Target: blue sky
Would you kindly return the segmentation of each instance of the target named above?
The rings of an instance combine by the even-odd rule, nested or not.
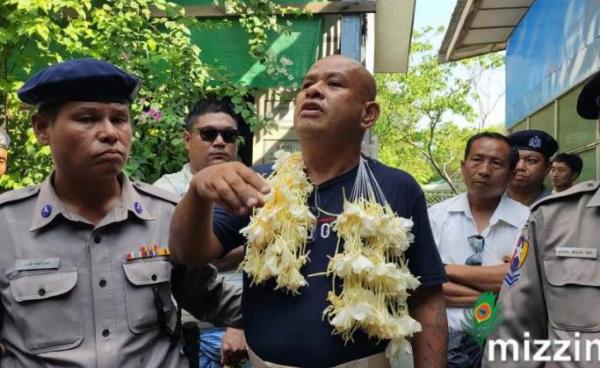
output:
[[[505,104],[504,97],[504,66],[483,75],[481,84],[479,88],[492,97],[488,100],[482,96],[487,109],[492,110],[487,120],[487,124],[491,124],[504,123],[505,117],[505,113],[504,108]],[[416,0],[416,4],[414,24],[413,28],[417,30],[427,26],[442,26],[447,27],[456,4],[457,0]],[[443,35],[438,38],[433,40],[435,48],[438,51],[443,38]],[[491,107],[499,95],[503,95],[493,109]]]
[[[414,29],[419,29],[429,25],[434,26],[442,26],[447,27],[449,23],[452,13],[456,4],[456,0],[416,0],[416,6],[414,24]]]

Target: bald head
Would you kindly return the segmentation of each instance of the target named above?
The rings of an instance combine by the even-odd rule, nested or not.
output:
[[[373,76],[362,64],[351,58],[341,55],[331,55],[318,60],[311,68],[308,73],[315,68],[331,69],[333,71],[350,71],[353,77],[361,87],[361,90],[366,101],[374,101],[376,97],[376,83]]]
[[[301,88],[296,97],[294,117],[294,126],[303,146],[312,144],[322,148],[324,145],[345,147],[352,152],[359,151],[364,132],[375,123],[379,115],[379,105],[375,102],[376,86],[373,76],[359,63],[347,57],[336,55],[324,58],[316,62],[305,75]]]

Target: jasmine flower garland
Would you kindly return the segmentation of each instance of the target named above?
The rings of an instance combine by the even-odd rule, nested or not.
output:
[[[407,306],[408,290],[415,290],[421,283],[409,271],[403,254],[413,240],[411,220],[397,216],[389,206],[365,159],[361,156],[355,184],[349,200],[345,199],[342,213],[338,215],[332,227],[339,237],[335,255],[330,258],[326,273],[332,276],[333,284],[327,298],[331,305],[324,310],[323,315],[345,342],[351,341],[355,331],[361,329],[372,338],[390,340],[386,353],[389,357],[408,349],[409,344],[406,338],[421,330],[421,325],[409,315]],[[255,211],[248,226],[240,231],[248,238],[248,245],[242,266],[254,284],[260,284],[271,278],[275,278],[277,286],[295,294],[307,283],[299,270],[308,260],[306,249],[308,231],[316,222],[306,203],[313,188],[305,173],[301,154],[278,151],[274,171],[268,179],[272,189],[266,199],[264,207]],[[335,282],[340,279],[344,282],[340,291],[336,292]]]
[[[391,209],[388,204],[382,205],[373,200],[359,197],[353,201],[345,200],[343,212],[338,216],[332,227],[338,234],[338,250],[329,263],[327,271],[333,278],[334,285],[328,295],[328,299],[331,305],[323,312],[336,332],[347,342],[352,340],[352,336],[357,329],[361,329],[373,338],[391,340],[387,350],[388,358],[407,349],[409,344],[406,338],[421,330],[421,325],[409,315],[407,306],[408,290],[415,290],[421,283],[411,274],[404,258],[404,252],[414,238],[410,232],[413,224],[411,220],[399,217]],[[342,290],[336,294],[335,279],[343,280]],[[343,238],[343,251],[339,252],[340,242]]]
[[[276,279],[276,289],[282,288],[294,294],[298,293],[299,288],[307,284],[305,279],[300,272],[301,267],[308,261],[308,254],[306,250],[308,231],[316,222],[316,218],[305,204],[313,188],[305,173],[301,154],[279,151],[275,153],[277,160],[273,167],[274,171],[267,179],[272,189],[265,199],[265,204],[262,208],[255,210],[249,224],[240,231],[248,240],[245,258],[241,266],[250,277],[253,284],[261,284],[273,277]]]

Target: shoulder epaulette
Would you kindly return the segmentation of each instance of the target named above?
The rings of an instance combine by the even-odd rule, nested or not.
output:
[[[35,186],[29,186],[24,188],[12,190],[4,193],[0,194],[0,207],[10,203],[18,201],[37,195],[40,189],[39,185]]]
[[[157,187],[146,183],[136,181],[132,183],[133,187],[142,192],[151,196],[176,204],[180,201],[181,198],[178,195]]]
[[[569,197],[575,197],[579,195],[587,193],[596,191],[600,185],[600,181],[588,181],[577,184],[566,190],[543,198],[538,201],[532,205],[531,210],[532,212],[536,209],[541,205],[553,202],[553,201]]]

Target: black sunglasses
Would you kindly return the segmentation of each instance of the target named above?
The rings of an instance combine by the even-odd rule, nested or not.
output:
[[[225,143],[235,143],[239,134],[238,130],[233,128],[227,128],[222,130],[212,127],[203,127],[201,128],[194,128],[190,130],[192,133],[196,133],[200,135],[201,139],[206,142],[214,142],[219,135],[220,135]]]

